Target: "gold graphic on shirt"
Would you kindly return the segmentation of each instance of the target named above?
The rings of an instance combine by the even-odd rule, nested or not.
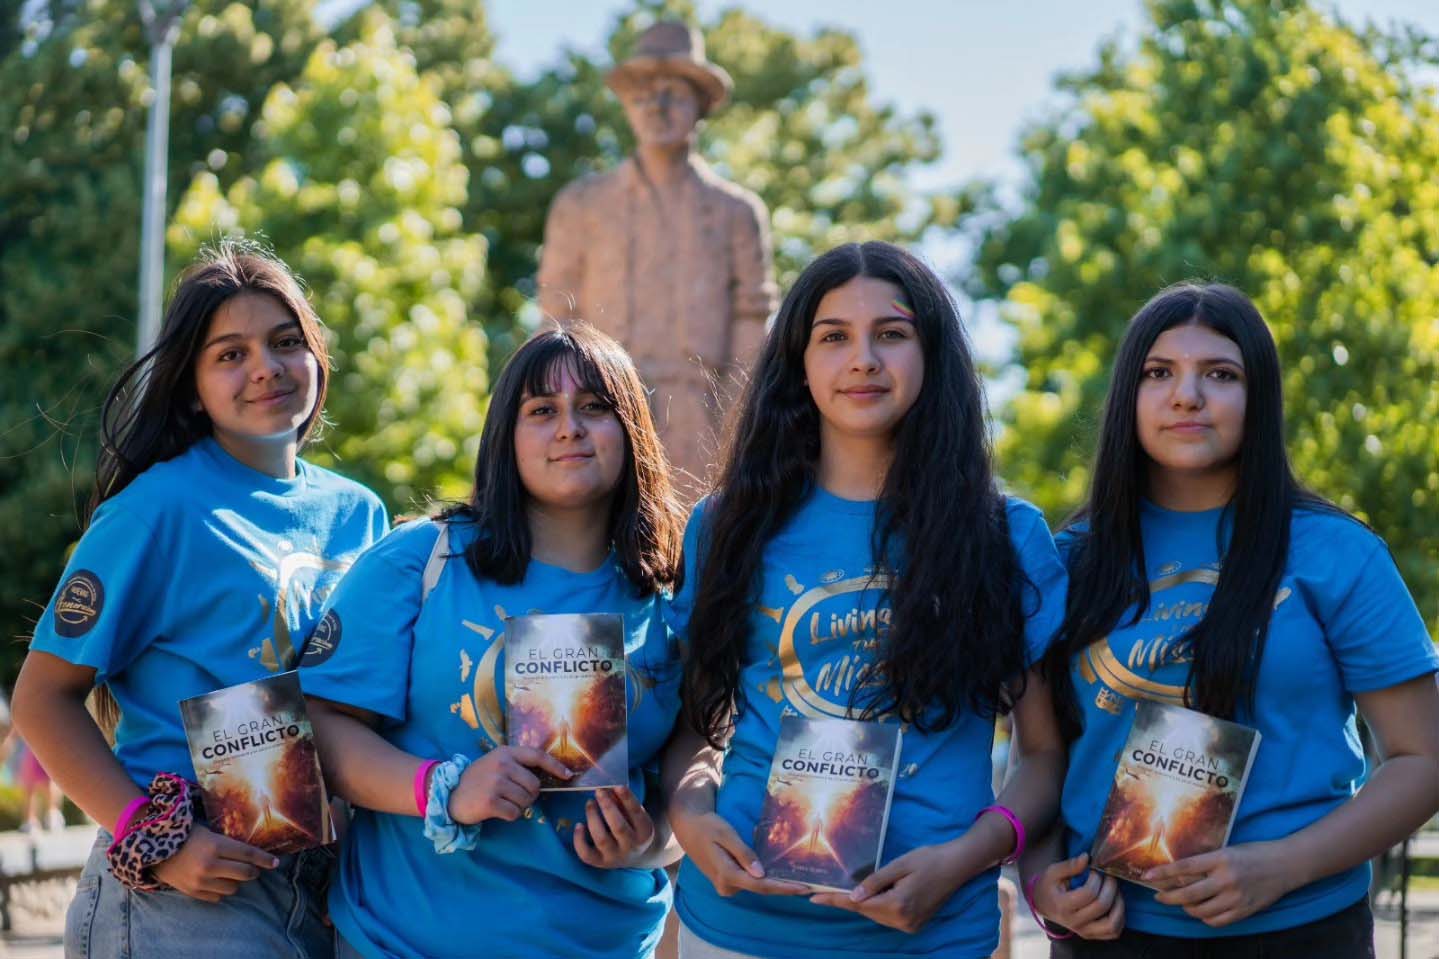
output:
[[[264,619],[271,619],[273,634],[263,639],[260,646],[249,651],[250,658],[257,659],[269,672],[281,672],[295,667],[297,654],[290,628],[288,613],[296,601],[307,610],[314,603],[322,601],[329,592],[329,586],[308,586],[296,580],[296,574],[302,570],[342,573],[352,564],[348,561],[327,559],[315,553],[294,550],[290,541],[280,540],[273,551],[265,548],[257,542],[250,543],[269,560],[269,564],[252,561],[251,566],[274,585],[274,597],[257,596]]]
[[[781,622],[783,615],[783,609],[779,608],[761,606],[757,608],[759,613],[771,619],[777,623]]]
[[[826,600],[843,595],[888,589],[892,580],[886,572],[827,583],[803,592],[789,609],[782,624],[778,649],[784,698],[801,714],[810,718],[848,717],[852,690],[869,679],[875,668],[874,648],[878,645],[880,631],[888,629],[891,613],[887,606],[866,610],[856,607],[841,616],[832,613],[828,623],[821,623],[815,607]],[[847,640],[854,650],[824,663],[811,685],[798,654],[795,635],[802,623],[806,626],[808,645],[819,645],[834,640]],[[792,590],[799,585],[790,574],[785,580]]]
[[[1142,676],[1128,667],[1117,658],[1110,647],[1109,638],[1105,637],[1089,646],[1081,655],[1081,674],[1087,676],[1095,676],[1108,689],[1128,700],[1155,700],[1183,706],[1184,687],[1180,685],[1164,684]]]
[[[474,709],[470,696],[464,695],[460,700],[450,706],[451,713],[459,715],[463,722],[473,730],[479,731],[479,721]]]
[[[773,702],[777,704],[781,702],[783,698],[783,694],[780,680],[776,678],[771,678],[757,685],[759,691]]]
[[[798,595],[804,592],[804,588],[792,574],[786,574],[784,581],[786,586],[793,594]]]
[[[460,650],[460,683],[466,683],[473,672],[473,683],[469,691],[462,694],[459,700],[449,706],[450,714],[457,715],[471,729],[481,732],[496,746],[505,744],[504,720],[495,683],[496,663],[505,643],[503,633],[468,620],[462,620],[461,625],[487,641],[487,647],[476,663],[465,649]]]
[[[1135,640],[1123,663],[1112,649],[1109,635],[1090,644],[1079,657],[1078,668],[1081,678],[1089,685],[1099,684],[1094,703],[1102,710],[1118,716],[1125,701],[1150,700],[1184,706],[1185,686],[1159,682],[1147,676],[1162,667],[1193,661],[1187,638],[1188,631],[1207,613],[1209,602],[1205,601],[1154,602],[1140,622],[1174,625],[1161,634]],[[1221,569],[1216,563],[1185,571],[1176,561],[1159,567],[1160,576],[1149,583],[1150,597],[1181,586],[1196,583],[1217,586]],[[1276,591],[1274,606],[1276,610],[1293,592],[1288,586]]]
[[[1119,715],[1122,708],[1123,700],[1117,696],[1107,687],[1101,686],[1095,698],[1095,706],[1114,715]]]
[[[1203,583],[1213,586],[1218,584],[1220,572],[1218,566],[1205,566],[1182,572],[1177,571],[1165,573],[1166,569],[1173,569],[1180,565],[1176,563],[1162,568],[1160,577],[1150,582],[1149,587],[1151,595],[1184,585],[1194,583]]]

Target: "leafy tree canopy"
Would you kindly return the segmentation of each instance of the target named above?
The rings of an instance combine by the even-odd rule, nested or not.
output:
[[[133,0],[49,0],[23,20],[20,5],[10,4],[0,19],[0,369],[0,538],[0,629],[17,643],[0,651],[0,675],[13,675],[32,624],[58,579],[66,550],[76,537],[93,476],[98,411],[108,385],[134,354],[141,177],[146,119],[149,47]],[[266,0],[250,4],[197,0],[187,9],[174,58],[169,193],[171,209],[196,169],[213,168],[223,183],[237,176],[250,145],[251,117],[274,83],[296,75],[320,35],[310,16],[310,0]]]
[[[1284,367],[1291,454],[1302,479],[1373,525],[1387,539],[1431,627],[1439,624],[1439,249],[1439,103],[1416,58],[1430,46],[1415,37],[1356,30],[1303,0],[1148,0],[1149,23],[1132,53],[1113,42],[1101,49],[1097,66],[1063,81],[1064,104],[1023,138],[1026,185],[1018,208],[991,212],[970,286],[975,296],[999,298],[1002,315],[1017,328],[1026,384],[1009,409],[1000,448],[1006,475],[1057,519],[1083,497],[1108,370],[1125,321],[1149,296],[1168,283],[1195,276],[1230,282],[1253,297],[1274,331]]]
[[[466,314],[484,279],[484,239],[461,230],[468,174],[460,159],[460,145],[434,78],[418,73],[413,55],[397,46],[393,24],[381,10],[365,13],[356,41],[342,48],[327,40],[317,47],[295,85],[277,84],[263,103],[253,146],[255,171],[222,192],[217,177],[204,172],[191,185],[169,231],[178,262],[190,260],[196,243],[216,231],[262,234],[311,287],[311,299],[331,330],[334,374],[326,409],[332,423],[325,440],[307,456],[372,485],[393,505],[406,508],[430,494],[463,496],[481,431],[486,390],[484,333]]]

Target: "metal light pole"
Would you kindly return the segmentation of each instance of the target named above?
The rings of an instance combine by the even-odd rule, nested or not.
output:
[[[142,187],[143,205],[139,271],[139,320],[137,336],[137,355],[143,355],[156,340],[160,328],[164,254],[164,228],[168,165],[168,143],[172,50],[179,31],[179,22],[188,0],[169,0],[158,13],[152,0],[139,0],[139,9],[151,46],[151,83],[153,96],[148,115],[144,177]]]

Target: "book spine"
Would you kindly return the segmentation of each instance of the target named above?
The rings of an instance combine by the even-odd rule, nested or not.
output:
[[[899,773],[899,766],[902,753],[903,730],[896,727],[893,753],[890,765],[890,772],[887,791],[875,853],[874,870],[879,870],[886,839],[893,797]]]
[[[1256,728],[1253,732],[1253,738],[1247,758],[1235,794],[1234,804],[1224,834],[1221,848],[1228,845],[1244,793],[1247,787],[1251,771],[1256,760],[1262,736]]]

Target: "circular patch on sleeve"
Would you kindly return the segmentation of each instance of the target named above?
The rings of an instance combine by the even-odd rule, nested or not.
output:
[[[90,571],[81,569],[73,573],[62,586],[55,604],[54,617],[54,627],[57,635],[68,638],[77,638],[88,632],[99,619],[104,605],[104,588],[98,576]]]
[[[318,665],[328,660],[340,643],[342,631],[340,618],[334,609],[330,609],[321,620],[309,638],[299,662],[301,667]]]

